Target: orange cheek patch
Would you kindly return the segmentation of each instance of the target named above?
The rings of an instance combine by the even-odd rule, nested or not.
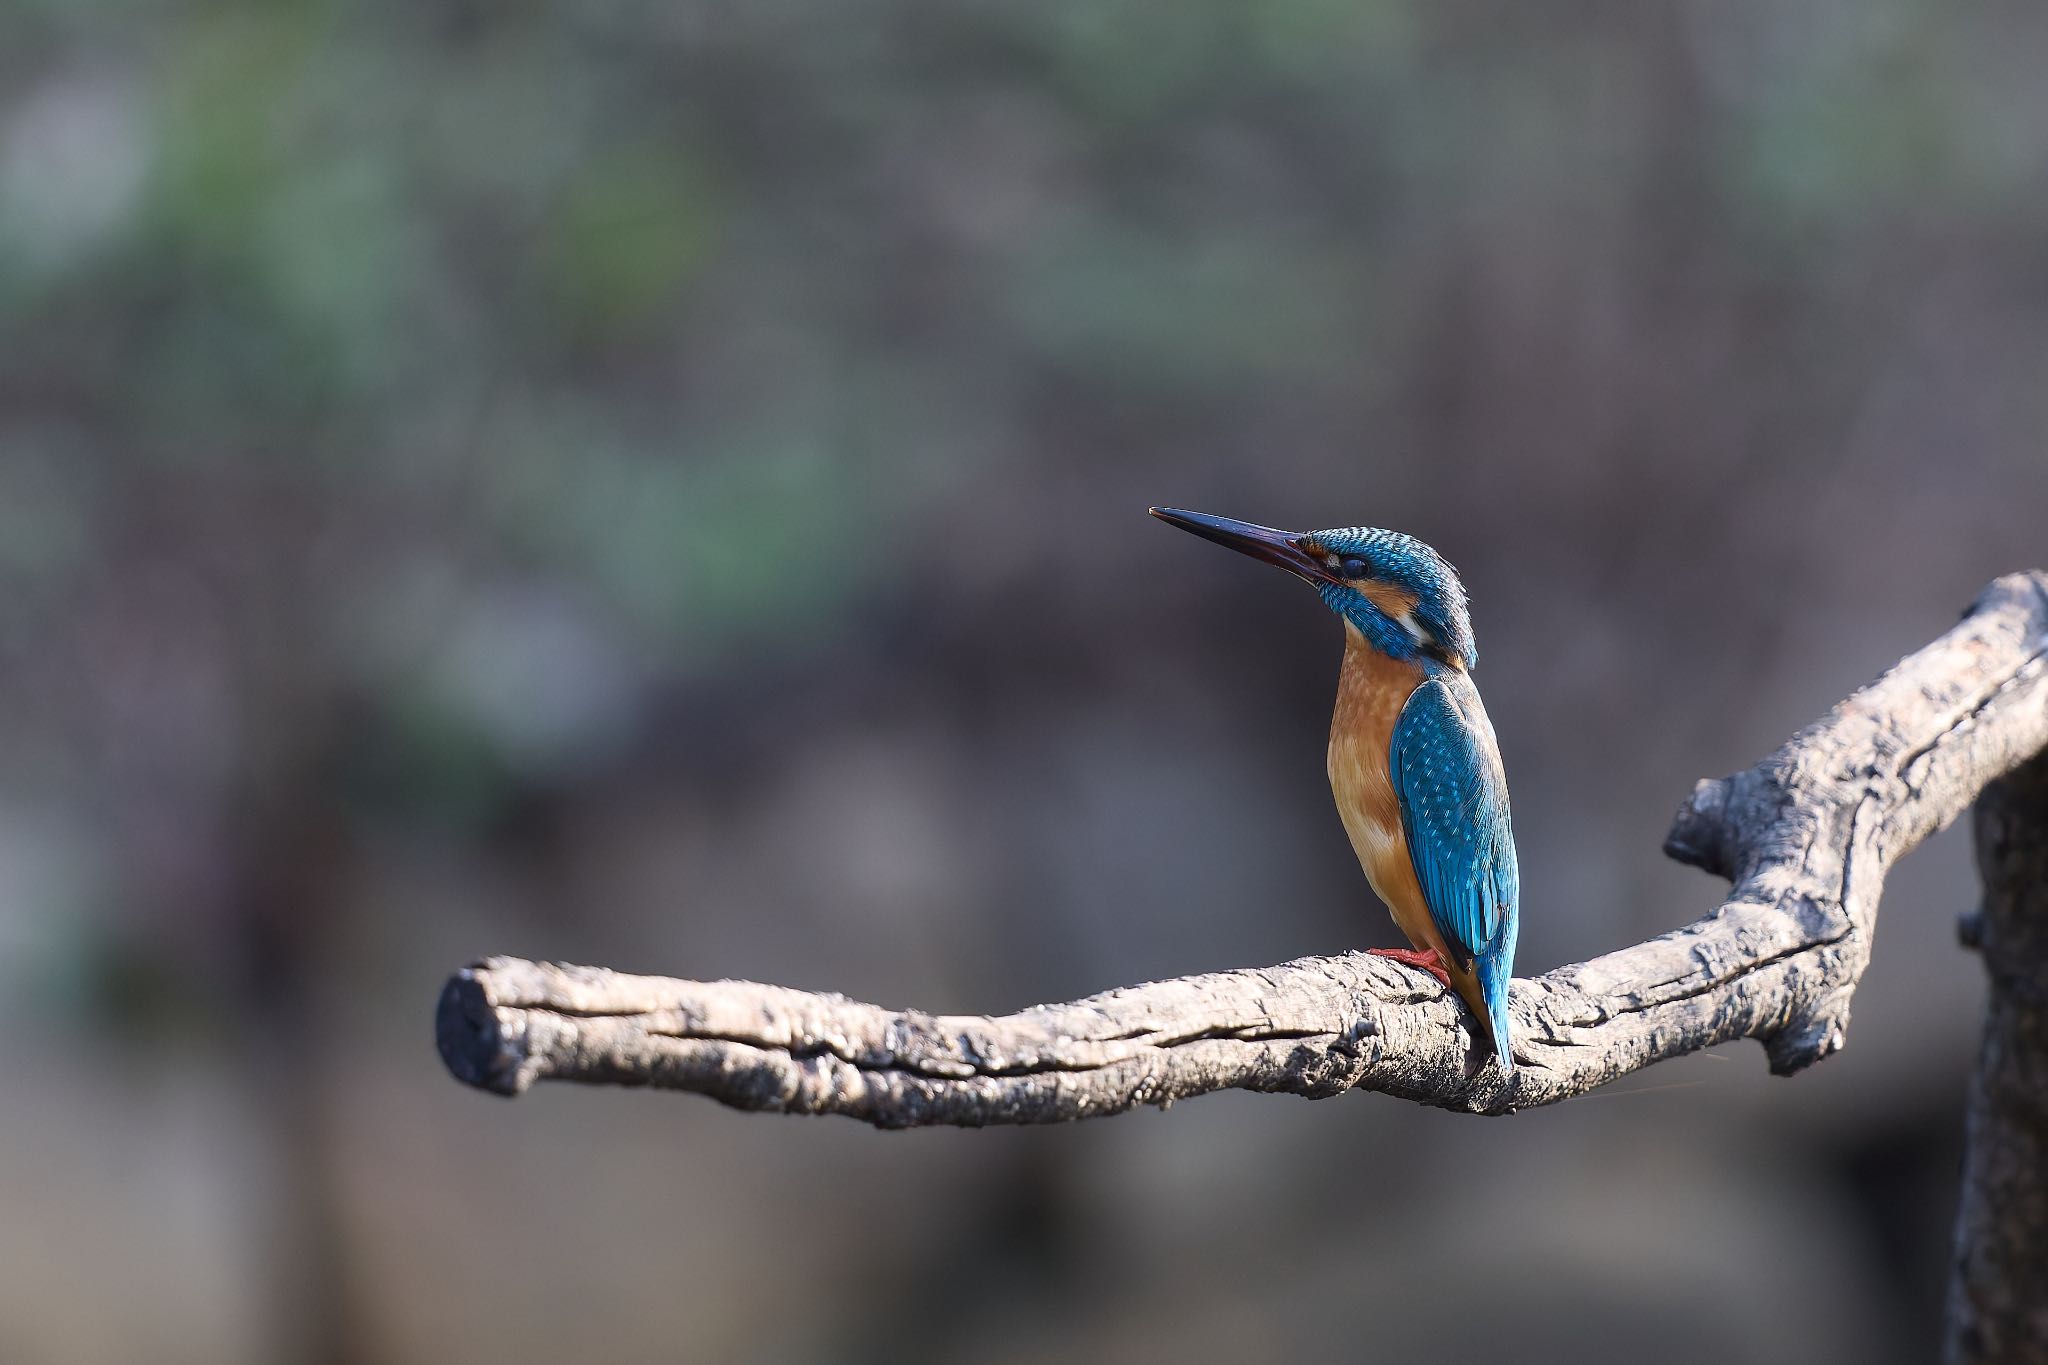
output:
[[[1358,584],[1359,590],[1377,609],[1398,622],[1419,604],[1419,596],[1412,592],[1388,583],[1374,580],[1367,580]]]

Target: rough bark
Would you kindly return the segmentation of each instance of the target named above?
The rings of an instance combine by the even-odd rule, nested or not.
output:
[[[1003,1016],[936,1016],[749,982],[694,982],[494,957],[459,971],[443,990],[437,1022],[441,1054],[459,1079],[510,1096],[545,1078],[699,1091],[741,1109],[852,1116],[883,1127],[1047,1122],[1110,1114],[1230,1087],[1322,1097],[1362,1088],[1459,1111],[1492,1114],[1565,1100],[1663,1059],[1744,1037],[1763,1042],[1773,1071],[1791,1074],[1844,1045],[1851,996],[1868,961],[1880,891],[1891,863],[1962,813],[1988,784],[2048,746],[2048,574],[1998,580],[1958,624],[1745,772],[1699,785],[1677,815],[1666,852],[1733,881],[1727,902],[1697,922],[1634,946],[1514,984],[1512,1014],[1519,1071],[1504,1084],[1457,1000],[1424,975],[1359,952],[1153,983]]]
[[[1947,1360],[1953,1365],[2048,1361],[2048,755],[2034,760],[1984,790],[1974,817],[1978,862],[1984,885],[1983,909],[1965,920],[1964,938],[1982,951],[1990,982],[1989,1010],[1982,1050],[1968,1102],[1965,1159],[1947,1318]]]

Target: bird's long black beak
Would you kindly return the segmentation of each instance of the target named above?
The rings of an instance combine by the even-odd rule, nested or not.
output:
[[[1306,549],[1307,535],[1211,515],[1168,508],[1154,507],[1149,509],[1152,516],[1203,538],[1287,570],[1313,584],[1321,584],[1335,581],[1320,555]]]

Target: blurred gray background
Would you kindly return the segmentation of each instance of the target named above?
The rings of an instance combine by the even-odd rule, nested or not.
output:
[[[1140,980],[1399,941],[1348,851],[1321,772],[1339,629],[1299,585],[1144,519],[1154,501],[1299,527],[1372,522],[1424,535],[1464,570],[1513,789],[1526,892],[1520,968],[1533,974],[1693,919],[1722,888],[1660,858],[1666,819],[1696,778],[1741,768],[1950,621],[1990,577],[2041,563],[2048,496],[2048,9],[2024,3],[1111,0],[520,4],[16,0],[0,11],[0,1020],[0,1360],[12,1363],[1161,1361],[1922,1361],[1933,1352],[1979,972],[1951,935],[1974,893],[1965,836],[1952,831],[1895,877],[1846,1054],[1785,1083],[1750,1045],[1669,1064],[1567,1107],[1482,1123],[1366,1096],[1317,1103],[1229,1094],[1077,1128],[899,1133],[728,1112],[693,1097],[550,1088],[510,1105],[458,1087],[434,1057],[430,1007],[448,970],[493,951],[700,977],[743,976],[938,1010],[998,1011]]]

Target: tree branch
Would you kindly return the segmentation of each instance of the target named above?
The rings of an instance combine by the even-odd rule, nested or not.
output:
[[[852,1116],[883,1127],[1047,1122],[1109,1114],[1232,1087],[1320,1098],[1360,1088],[1459,1111],[1493,1114],[1565,1100],[1656,1062],[1739,1038],[1762,1040],[1774,1073],[1791,1074],[1843,1046],[1851,996],[1867,964],[1882,881],[1895,861],[1958,816],[1987,784],[2048,747],[2048,573],[1998,579],[1956,627],[1845,701],[1747,772],[1699,785],[1677,815],[1665,851],[1735,882],[1727,902],[1698,922],[1631,947],[1514,984],[1512,1007],[1518,1073],[1504,1084],[1474,1036],[1462,1005],[1427,976],[1360,952],[1164,981],[1002,1016],[936,1016],[749,982],[695,982],[493,957],[456,973],[442,994],[436,1023],[441,1055],[458,1079],[510,1096],[545,1078],[694,1090],[741,1109]]]

